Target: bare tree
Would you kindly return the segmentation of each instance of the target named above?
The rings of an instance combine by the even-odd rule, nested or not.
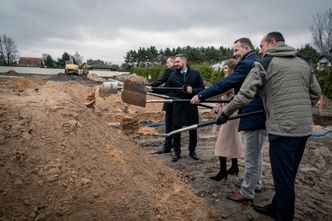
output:
[[[18,52],[17,47],[13,39],[4,35],[2,36],[0,36],[0,63],[1,63],[5,65],[11,65],[18,61]]]
[[[313,39],[313,43],[314,45],[322,55],[327,55],[332,52],[332,9],[330,8],[324,13],[320,14],[320,13],[316,14],[316,16],[313,16],[313,23],[310,27],[310,29],[312,33]]]
[[[81,56],[78,52],[75,52],[74,56],[73,54],[74,61],[75,59],[76,64],[81,65],[83,61],[83,56]]]

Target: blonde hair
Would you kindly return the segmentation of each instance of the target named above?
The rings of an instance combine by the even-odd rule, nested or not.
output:
[[[237,63],[236,59],[229,59],[223,62],[225,63],[223,65],[225,66],[226,64],[229,68],[233,70],[235,67]]]

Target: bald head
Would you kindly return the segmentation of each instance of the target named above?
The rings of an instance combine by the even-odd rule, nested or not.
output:
[[[170,67],[174,66],[175,57],[171,56],[170,58],[169,56],[166,62],[166,67],[168,68],[172,68]]]

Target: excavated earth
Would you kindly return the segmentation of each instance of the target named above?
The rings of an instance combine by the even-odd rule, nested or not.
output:
[[[102,81],[79,76],[46,76],[7,74],[0,74],[0,220],[163,220],[272,220],[253,211],[252,204],[262,205],[269,202],[274,193],[268,154],[268,143],[264,147],[263,177],[264,187],[263,192],[257,193],[252,203],[236,203],[225,198],[227,194],[238,189],[234,186],[240,183],[243,176],[244,166],[243,158],[239,160],[240,168],[240,176],[230,176],[227,181],[214,182],[208,177],[216,174],[218,169],[218,159],[212,155],[216,136],[211,127],[203,127],[198,130],[199,137],[197,151],[200,161],[195,161],[189,158],[187,149],[188,133],[183,133],[181,159],[175,163],[171,163],[171,154],[154,154],[163,144],[163,138],[157,135],[163,132],[163,114],[160,104],[150,104],[145,108],[124,104],[121,100],[119,93],[106,97],[101,97],[98,92]],[[296,180],[296,203],[295,220],[332,220],[332,189],[331,185],[332,157],[332,134],[321,137],[310,137]],[[329,117],[323,118],[319,116],[316,121],[327,127],[332,124]],[[200,109],[201,120],[212,119],[208,109]]]

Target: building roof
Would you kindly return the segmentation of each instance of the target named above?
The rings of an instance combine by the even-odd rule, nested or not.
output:
[[[41,66],[43,62],[42,58],[26,57],[21,57],[20,56],[18,65],[20,66],[35,67],[39,67]]]
[[[212,68],[215,70],[219,70],[222,69],[225,61],[221,61],[221,62],[216,63],[210,66]]]
[[[332,63],[332,53],[328,54],[330,55],[325,55],[320,57],[318,62],[322,64],[327,64],[328,62]]]
[[[106,64],[105,63],[104,61],[97,59],[99,60],[94,60],[91,59],[87,60],[87,63],[89,67],[89,69],[95,68],[96,69],[109,69],[111,68],[110,65]]]

